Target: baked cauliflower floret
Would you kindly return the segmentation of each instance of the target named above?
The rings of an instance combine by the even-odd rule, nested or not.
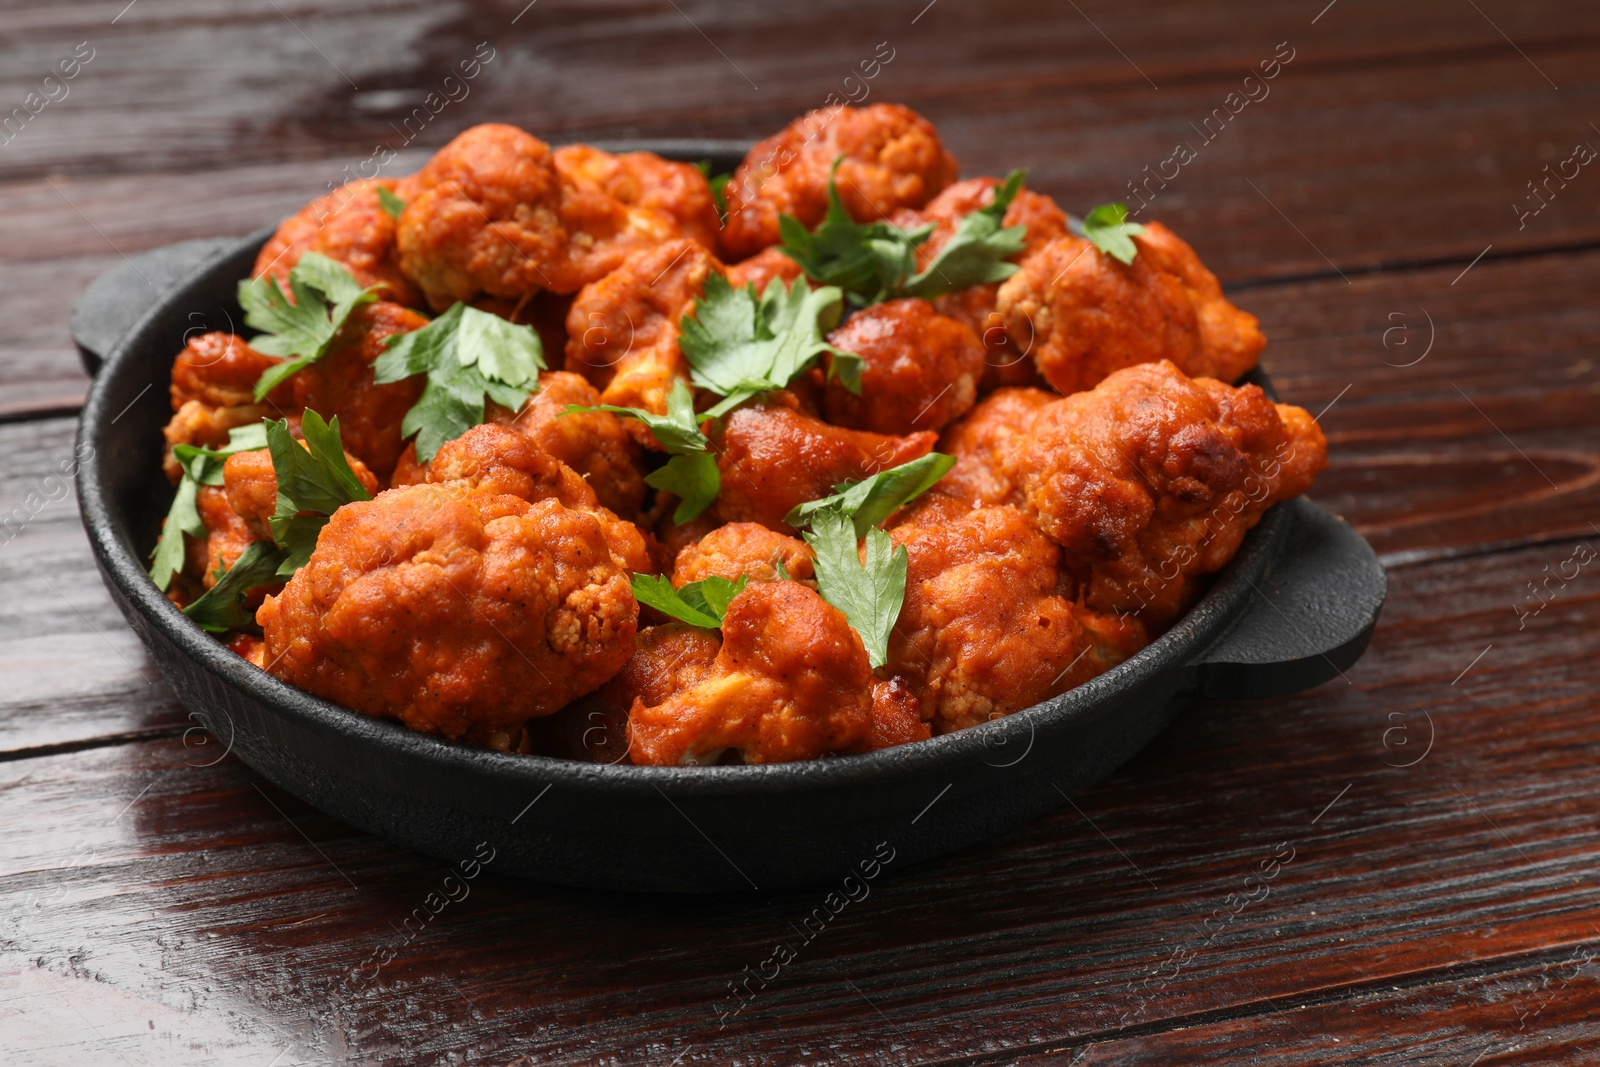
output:
[[[422,295],[416,284],[402,272],[396,240],[396,220],[384,209],[377,193],[380,188],[405,199],[413,180],[365,179],[352,181],[313,201],[282,223],[257,256],[252,277],[271,276],[287,291],[289,273],[305,252],[318,252],[345,266],[362,287],[383,285],[382,298],[409,306],[422,306]]]
[[[253,400],[253,388],[263,373],[283,360],[258,352],[236,335],[219,331],[202,334],[188,339],[183,350],[175,357],[171,375],[170,394],[174,415],[164,429],[166,448],[162,465],[170,481],[177,482],[182,470],[172,455],[171,447],[181,443],[216,449],[228,443],[231,429],[256,422],[266,417],[280,418],[297,413],[291,385],[282,383],[258,403]]]
[[[718,527],[678,552],[671,580],[675,587],[717,576],[733,581],[746,576],[752,581],[775,581],[787,578],[806,584],[814,579],[813,554],[811,548],[799,539],[784,535],[754,522],[735,522]]]
[[[324,528],[309,562],[276,597],[269,597],[258,612],[271,673],[311,692],[368,715],[396,718],[415,730],[456,738],[474,730],[508,730],[532,718],[547,715],[605,683],[633,652],[638,610],[627,573],[614,562],[598,520],[548,499],[532,503],[514,496],[449,485],[413,485],[341,507]]]
[[[723,268],[704,246],[692,240],[672,240],[646,251],[637,252],[608,275],[584,287],[573,304],[567,319],[566,367],[581,374],[600,390],[603,403],[665,414],[667,396],[676,382],[689,383],[689,368],[679,346],[679,320],[693,309],[694,299],[702,295],[708,275]],[[640,442],[657,447],[645,426],[635,423]]]
[[[374,302],[354,309],[321,358],[298,372],[290,379],[297,408],[313,410],[328,420],[338,416],[343,446],[382,478],[388,478],[406,444],[402,432],[403,419],[425,389],[425,377],[418,375],[388,384],[376,383],[372,365],[386,350],[386,339],[422,328],[429,321],[421,314],[392,302]]]
[[[854,394],[837,381],[829,382],[823,397],[823,411],[829,423],[886,434],[902,434],[939,429],[972,407],[984,364],[984,349],[968,325],[936,312],[933,305],[922,299],[898,299],[859,310],[827,338],[835,348],[862,357],[861,394]]]
[[[554,149],[553,159],[564,186],[563,216],[574,234],[572,256],[591,279],[614,269],[630,252],[681,237],[691,238],[714,252],[718,245],[720,218],[707,178],[692,164],[667,160],[650,152],[633,152],[616,155],[585,145],[572,145]],[[610,241],[597,241],[585,247],[584,236],[612,234]],[[619,204],[623,213],[620,223],[616,216]]]
[[[721,430],[713,432],[721,489],[714,510],[723,522],[757,522],[781,533],[794,532],[783,519],[796,505],[832,494],[837,483],[856,480],[926,455],[937,440],[931,431],[900,437],[840,428],[805,415],[788,406],[782,393],[740,407],[724,419]]]
[[[429,465],[426,478],[429,483],[454,485],[516,496],[531,502],[553,498],[565,507],[590,514],[598,520],[617,566],[631,572],[648,572],[654,568],[648,540],[638,528],[601,505],[593,489],[577,472],[541,449],[530,437],[502,425],[482,424],[442,446]]]
[[[1097,620],[1094,631],[1085,628],[1081,610],[1063,592],[1059,548],[1013,507],[980,508],[931,525],[902,523],[890,536],[907,549],[909,564],[904,606],[889,643],[888,670],[906,679],[938,733],[965,728],[1032,706],[1104,672],[1144,645],[1144,630],[1135,620]]]
[[[1019,271],[1000,286],[997,305],[1013,343],[1031,348],[1038,370],[1057,390],[1066,394],[1093,387],[1108,375],[1125,367],[1166,359],[1192,377],[1214,377],[1231,383],[1254,366],[1265,342],[1254,317],[1227,302],[1214,275],[1204,267],[1192,249],[1161,223],[1151,222],[1133,240],[1140,250],[1130,265],[1120,263],[1083,238],[1068,234],[1057,238],[1025,261]]]
[[[719,633],[680,622],[671,622],[639,630],[633,655],[609,682],[594,694],[575,703],[563,714],[572,717],[565,731],[565,747],[572,757],[602,763],[633,762],[629,751],[628,716],[636,701],[646,706],[660,704],[711,676],[721,644]]]
[[[722,645],[707,677],[653,705],[637,699],[629,714],[630,755],[635,763],[659,765],[712,764],[731,751],[748,763],[769,763],[813,758],[864,746],[870,736],[873,677],[864,645],[843,614],[810,589],[792,581],[752,583],[729,604],[723,623]]]
[[[437,310],[481,296],[517,299],[541,290],[570,294],[615,269],[630,253],[687,235],[715,243],[715,212],[708,184],[695,168],[640,153],[617,157],[583,145],[557,150],[514,126],[491,124],[469,128],[438,152],[412,180],[414,191],[398,222],[401,264]]]
[[[942,145],[932,124],[909,108],[893,104],[876,104],[863,108],[819,109],[799,118],[779,133],[755,144],[726,186],[727,218],[721,245],[731,260],[743,259],[779,242],[779,215],[790,214],[810,229],[821,222],[827,211],[827,183],[835,158],[844,156],[837,175],[837,189],[851,216],[861,223],[888,217],[901,207],[919,208],[957,177],[956,161]]]
[[[625,517],[636,516],[646,495],[640,448],[628,430],[628,422],[608,412],[567,412],[568,405],[593,406],[602,402],[598,392],[578,374],[567,372],[546,372],[539,376],[539,388],[513,417],[502,408],[494,414],[497,420],[509,416],[508,424],[531,440],[536,447],[575,470],[588,482],[602,505]]]
[[[936,297],[934,303],[938,311],[969,325],[985,348],[985,369],[979,384],[980,393],[997,387],[1040,384],[1029,354],[1029,338],[1019,344],[1012,341],[1004,326],[1004,317],[996,310],[1000,283],[985,283]],[[918,267],[923,270],[951,239],[961,218],[992,204],[997,178],[976,178],[960,181],[945,189],[920,211],[907,211],[895,217],[895,223],[907,229],[932,221],[938,227],[918,250]],[[1057,238],[1068,233],[1067,216],[1050,197],[1024,187],[1015,195],[1002,220],[1003,227],[1025,226],[1024,248],[1009,259],[1019,264]]]
[[[776,247],[772,247],[727,268],[726,276],[731,288],[742,289],[753,284],[758,293],[764,292],[773,278],[781,279],[786,287],[803,273],[798,263]]]
[[[1065,548],[1065,564],[1080,584],[1085,604],[1101,612],[1136,612],[1156,630],[1167,626],[1189,606],[1203,577],[1220,569],[1233,557],[1243,537],[1273,503],[1304,493],[1327,462],[1323,432],[1302,408],[1275,404],[1255,385],[1234,388],[1213,379],[1190,379],[1169,361],[1143,364],[1115,373],[1092,390],[1055,401],[1038,412],[1028,432],[1013,442],[1009,460],[1028,513],[1043,531]]]
[[[1008,456],[1012,442],[1028,430],[1039,411],[1060,398],[1056,394],[1036,388],[1001,388],[983,399],[968,414],[945,429],[939,440],[938,451],[957,457],[957,463],[934,488],[935,492],[977,507],[1021,503],[1021,497],[1013,481]]]

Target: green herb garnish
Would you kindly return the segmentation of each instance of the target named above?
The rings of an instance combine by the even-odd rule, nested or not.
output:
[[[287,360],[268,369],[255,384],[254,397],[258,402],[287,377],[322,357],[351,312],[360,305],[376,300],[376,286],[363,289],[344,266],[317,252],[305,252],[288,274],[292,303],[272,275],[239,282],[237,298],[245,313],[245,325],[262,332],[248,341],[251,347],[264,354],[281,357]]]
[[[277,582],[282,555],[276,547],[264,540],[249,544],[231,567],[218,570],[216,583],[192,603],[183,609],[184,614],[208,632],[219,633],[251,627],[254,623],[254,613],[247,608],[244,598],[251,590]]]
[[[720,489],[720,475],[714,456],[709,453],[709,440],[699,426],[708,417],[694,414],[692,393],[683,382],[677,381],[667,396],[667,414],[662,416],[634,407],[567,405],[566,412],[606,411],[643,422],[670,457],[667,463],[647,476],[646,484],[680,497],[673,516],[674,523],[682,525],[705,511],[715,499]]]
[[[899,508],[911,502],[938,482],[958,462],[956,457],[935,452],[857,481],[837,484],[834,495],[798,505],[784,519],[793,527],[803,527],[819,512],[829,509],[839,509],[852,519],[857,536],[865,536],[869,529],[878,525]]]
[[[1130,265],[1138,252],[1138,248],[1131,238],[1145,232],[1143,224],[1127,222],[1128,206],[1120,201],[1097,206],[1085,216],[1081,225],[1083,235],[1104,253],[1126,265]]]
[[[327,423],[313,410],[303,412],[301,427],[307,447],[302,447],[290,434],[287,420],[264,424],[277,484],[276,510],[268,521],[274,541],[284,552],[276,574],[287,579],[308,562],[322,528],[337,509],[350,502],[372,499],[349,465],[342,446],[337,415]]]
[[[377,198],[383,211],[393,219],[398,220],[406,205],[405,201],[383,186],[377,186],[376,191]]]
[[[907,231],[888,222],[855,223],[841,200],[832,174],[828,184],[829,209],[824,220],[813,233],[792,216],[780,216],[781,252],[796,262],[812,280],[839,287],[857,307],[903,297],[931,298],[979,284],[1001,281],[1019,269],[1007,259],[1025,248],[1026,226],[1001,227],[1005,213],[1023,184],[1025,172],[1016,169],[996,188],[992,204],[962,217],[948,242],[923,271],[916,271],[916,251],[937,229],[933,222]],[[835,176],[840,160],[834,161]]]
[[[839,320],[843,296],[837,287],[827,286],[813,290],[802,278],[789,285],[774,277],[759,296],[753,284],[735,290],[720,273],[708,276],[704,296],[696,299],[693,316],[685,315],[680,322],[680,347],[691,368],[692,382],[725,398],[704,413],[717,418],[759,393],[784,388],[826,352],[833,356],[829,373],[855,394],[860,392],[861,357],[835,349],[823,337]]]
[[[909,558],[904,546],[896,546],[878,524],[899,508],[935,484],[955,463],[955,457],[934,453],[854,483],[840,484],[835,495],[797,506],[786,519],[792,526],[810,525],[801,535],[812,549],[819,594],[842,612],[861,638],[874,668],[886,663],[888,638],[903,606]],[[864,536],[866,552],[862,555],[859,543]]]
[[[151,578],[164,593],[169,587],[172,577],[183,569],[185,558],[184,534],[197,538],[206,538],[207,530],[197,510],[197,492],[201,485],[222,485],[223,463],[232,454],[267,447],[264,427],[258,423],[232,429],[228,445],[218,450],[185,444],[174,445],[173,454],[183,470],[159,540],[152,554]]]
[[[720,628],[729,603],[748,585],[748,576],[742,576],[735,583],[717,575],[700,581],[688,583],[679,589],[674,589],[669,579],[663,576],[635,574],[631,580],[635,599],[654,608],[671,617],[696,626],[712,629]]]
[[[396,382],[417,374],[428,375],[423,394],[402,420],[402,435],[415,438],[418,461],[428,463],[441,445],[484,421],[486,398],[516,411],[537,387],[537,374],[545,368],[540,337],[532,327],[517,325],[496,315],[458,303],[422,328],[387,339],[387,350],[372,364],[377,383]]]

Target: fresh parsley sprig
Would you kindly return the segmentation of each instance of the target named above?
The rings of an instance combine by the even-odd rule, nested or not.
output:
[[[484,421],[486,397],[514,410],[520,407],[537,387],[537,374],[545,368],[540,337],[532,327],[514,324],[496,315],[458,303],[420,329],[387,339],[387,350],[372,364],[377,383],[392,383],[421,373],[428,376],[422,396],[403,418],[402,433],[407,437],[415,436],[418,461],[429,462],[440,446]]]
[[[995,189],[993,203],[963,217],[946,243],[923,271],[916,271],[917,250],[937,228],[932,222],[908,231],[886,221],[855,223],[838,194],[835,180],[840,160],[836,160],[828,185],[829,208],[823,222],[812,232],[792,216],[780,216],[781,252],[799,264],[809,278],[841,289],[858,308],[901,297],[931,298],[979,284],[1004,280],[1019,268],[1006,260],[1025,248],[1026,226],[1002,227],[1003,217],[1021,187],[1026,173],[1015,169]]]
[[[173,576],[183,569],[185,558],[184,534],[197,538],[205,538],[207,530],[197,510],[197,495],[200,485],[223,485],[223,465],[227,457],[237,452],[252,451],[266,447],[265,429],[260,423],[233,428],[228,444],[216,450],[187,444],[174,445],[173,454],[183,471],[157,544],[152,553],[151,578],[164,593],[169,587]]]
[[[786,519],[793,526],[810,526],[801,534],[812,550],[819,594],[843,613],[862,640],[874,669],[886,663],[888,639],[903,605],[909,561],[905,546],[897,546],[877,524],[935,484],[955,464],[955,457],[933,453],[857,482],[840,484],[832,496],[797,506]],[[865,553],[860,552],[861,539],[865,538]]]
[[[306,448],[292,437],[286,420],[265,423],[265,433],[277,483],[276,508],[268,523],[275,543],[284,552],[275,574],[286,579],[307,563],[322,529],[336,510],[347,503],[372,499],[370,494],[355,475],[343,451],[337,416],[326,423],[316,411],[304,411],[301,426]]]
[[[249,628],[254,625],[254,612],[247,607],[246,596],[250,591],[278,581],[282,554],[271,542],[257,541],[247,546],[231,567],[218,569],[216,582],[198,598],[183,609],[183,613],[207,632],[218,633]]]
[[[392,218],[398,221],[407,203],[390,190],[382,186],[377,186],[376,195],[382,210]]]
[[[1128,209],[1126,203],[1114,202],[1097,206],[1087,214],[1079,224],[1069,218],[1069,226],[1091,242],[1101,251],[1126,265],[1130,265],[1138,252],[1138,246],[1130,239],[1145,232],[1143,224],[1127,222]]]
[[[703,296],[696,298],[693,313],[680,319],[680,348],[690,366],[693,383],[725,398],[703,414],[717,418],[760,393],[784,388],[825,353],[832,355],[830,373],[852,392],[860,394],[861,357],[835,349],[823,336],[839,322],[843,296],[837,287],[825,286],[814,290],[801,278],[788,285],[774,277],[759,295],[753,283],[735,290],[721,274],[711,273],[707,279]]]
[[[884,521],[895,511],[911,502],[938,482],[958,461],[954,456],[933,452],[893,468],[878,472],[860,481],[839,483],[834,495],[797,505],[786,517],[785,521],[796,528],[806,526],[813,516],[824,510],[836,508],[851,517],[858,537]]]
[[[376,300],[378,286],[363,288],[344,266],[317,252],[305,252],[288,274],[292,303],[275,278],[269,275],[239,282],[237,298],[245,313],[245,325],[262,332],[248,342],[251,347],[264,354],[286,358],[263,373],[253,391],[258,402],[283,380],[324,356],[335,334],[357,306]]]
[[[669,579],[663,576],[635,574],[631,580],[635,599],[671,617],[695,626],[711,629],[720,628],[730,602],[746,588],[749,577],[741,576],[736,583],[720,576],[714,576],[674,589]]]
[[[699,425],[711,416],[695,414],[691,391],[679,380],[667,394],[667,415],[657,415],[643,409],[610,405],[568,405],[564,413],[604,411],[639,420],[647,426],[656,440],[671,457],[667,463],[647,476],[646,484],[678,496],[680,501],[674,511],[673,522],[680,525],[696,517],[708,508],[720,491],[720,475],[715,458],[709,451],[710,442]]]

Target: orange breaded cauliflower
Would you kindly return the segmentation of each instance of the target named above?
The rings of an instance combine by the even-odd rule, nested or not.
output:
[[[1272,403],[1258,386],[1231,387],[1213,379],[1190,379],[1168,361],[1138,365],[1113,374],[1094,389],[1058,400],[1039,410],[1027,433],[1012,441],[1009,463],[1029,514],[1042,530],[1065,548],[1065,565],[1080,585],[1084,603],[1100,612],[1135,612],[1154,629],[1164,628],[1190,606],[1202,577],[1220,569],[1233,557],[1243,537],[1272,504],[1304,493],[1326,464],[1326,443],[1320,428],[1302,408]]]
[[[1027,432],[1038,412],[1060,397],[1044,390],[1017,387],[999,389],[983,399],[964,417],[945,429],[939,440],[937,451],[957,457],[957,463],[934,488],[935,493],[951,497],[973,506],[1020,505],[1021,497],[1014,484],[1008,458],[1013,440]]]
[[[777,134],[755,144],[726,186],[727,221],[722,234],[722,248],[733,261],[749,257],[779,242],[779,215],[792,215],[809,229],[821,222],[827,211],[827,183],[835,158],[844,156],[837,175],[837,189],[851,216],[861,223],[889,217],[900,208],[919,208],[957,177],[956,161],[943,146],[932,124],[909,108],[893,104],[876,104],[863,108],[819,109],[799,118]]]
[[[1028,353],[1028,338],[1019,345],[1011,341],[997,307],[1000,282],[975,285],[934,298],[936,310],[969,325],[985,348],[985,369],[979,385],[980,393],[1002,386],[1029,386],[1040,384]],[[950,185],[920,210],[908,209],[896,215],[893,221],[907,231],[932,221],[937,227],[917,251],[919,269],[925,269],[952,238],[962,217],[993,204],[995,187],[1001,180],[992,178],[972,178]],[[1003,227],[1025,226],[1024,249],[1009,259],[1020,264],[1055,239],[1068,233],[1067,216],[1050,197],[1024,187],[1016,194],[1002,219]]]
[[[546,143],[514,127],[490,123],[468,129],[439,151],[412,180],[412,194],[399,220],[398,237],[401,265],[437,310],[481,296],[517,299],[542,290],[570,294],[615,269],[632,252],[687,235],[713,241],[710,187],[696,169],[637,153],[620,158],[583,146],[553,152]]]
[[[781,581],[785,571],[791,580],[807,583],[814,578],[813,551],[804,541],[784,535],[754,522],[733,522],[716,528],[681,550],[677,555],[671,579],[675,587],[717,576],[733,581],[746,576],[752,581]]]
[[[976,398],[978,380],[984,368],[984,349],[968,325],[936,312],[933,305],[922,299],[898,299],[859,310],[827,338],[836,349],[860,356],[863,362],[859,396],[834,380],[827,385],[822,402],[825,419],[837,425],[887,434],[904,434],[939,429],[971,408]]]
[[[907,548],[909,563],[904,607],[889,642],[888,670],[906,679],[939,733],[962,729],[1027,708],[1095,677],[1134,653],[1147,642],[1143,627],[1134,620],[1092,619],[1064,593],[1059,547],[1037,530],[1017,508],[988,506],[922,525],[914,518],[895,527],[890,537]]]
[[[351,182],[311,202],[280,225],[258,254],[252,277],[271,276],[287,291],[289,272],[306,252],[318,252],[346,267],[361,286],[383,285],[382,298],[408,306],[422,306],[422,295],[416,284],[402,271],[396,239],[396,221],[383,207],[377,192],[381,188],[404,199],[412,192],[412,180],[364,179]]]
[[[723,268],[703,245],[689,240],[672,240],[650,250],[635,253],[617,269],[582,289],[567,315],[566,364],[569,370],[583,374],[599,391],[603,403],[665,414],[667,396],[676,382],[689,383],[691,373],[679,345],[680,320],[693,309],[694,299],[703,295],[707,276]],[[651,447],[658,447],[643,424],[634,423],[637,439]]]
[[[808,759],[864,746],[870,736],[873,676],[864,645],[843,614],[810,589],[795,582],[754,582],[730,603],[722,624],[723,642],[707,677],[653,705],[637,698],[628,718],[630,753],[634,763],[671,766],[714,763],[734,751],[747,763],[769,763]]]
[[[860,479],[927,454],[937,440],[931,431],[898,437],[836,427],[798,412],[784,401],[793,399],[777,392],[764,401],[744,405],[727,416],[712,437],[722,486],[714,508],[717,516],[723,522],[757,522],[781,533],[793,532],[783,519],[796,505],[832,494],[836,484]]]
[[[1139,251],[1129,266],[1121,263],[1074,234],[1058,237],[1025,261],[1019,271],[1000,286],[997,308],[1014,343],[1030,347],[1039,372],[1062,394],[1092,388],[1110,373],[1138,364],[1167,359],[1191,377],[1213,377],[1230,383],[1254,367],[1265,342],[1254,317],[1227,302],[1216,279],[1187,245],[1161,223],[1151,222],[1133,240]]]
[[[162,463],[169,480],[177,482],[182,470],[172,455],[172,445],[184,444],[217,449],[227,443],[232,428],[260,422],[264,417],[281,418],[298,413],[290,384],[282,383],[258,404],[253,399],[253,388],[263,373],[283,360],[256,351],[242,339],[231,333],[211,332],[189,338],[172,366],[170,393],[174,415],[164,430],[166,449]]]
[[[630,572],[648,572],[653,569],[649,543],[644,534],[632,523],[623,520],[600,503],[593,489],[577,472],[538,447],[531,438],[509,427],[483,423],[441,446],[428,467],[426,482],[461,486],[516,496],[531,502],[553,498],[567,508],[593,515],[599,522],[616,564]]]
[[[323,529],[310,560],[277,596],[268,598],[258,612],[271,673],[320,696],[369,715],[396,718],[415,730],[457,739],[471,731],[505,731],[555,711],[610,679],[632,654],[638,612],[627,573],[614,562],[598,520],[549,498],[532,504],[518,497],[452,485],[407,486],[340,508]]]

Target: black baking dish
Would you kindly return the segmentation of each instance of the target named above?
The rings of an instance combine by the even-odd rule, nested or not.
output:
[[[1041,815],[1125,762],[1164,728],[1190,694],[1239,699],[1275,696],[1316,686],[1352,665],[1365,648],[1385,596],[1385,575],[1370,546],[1347,525],[1302,498],[1273,507],[1202,600],[1168,632],[1126,663],[1051,701],[976,728],[870,754],[779,765],[670,768],[597,765],[502,753],[454,744],[337,707],[255,668],[187,620],[148,580],[145,562],[172,491],[159,468],[171,362],[188,332],[232,328],[242,320],[233,295],[270,230],[229,243],[193,242],[149,254],[97,281],[74,316],[74,330],[95,378],[81,417],[78,486],[82,514],[104,582],[181,701],[229,751],[285,790],[352,825],[452,861],[490,844],[495,871],[573,885],[628,890],[691,892],[760,890],[831,881],[892,848],[894,869],[977,842]],[[641,148],[731,171],[744,149],[725,141],[609,146]],[[1271,390],[1264,373],[1249,378]]]

